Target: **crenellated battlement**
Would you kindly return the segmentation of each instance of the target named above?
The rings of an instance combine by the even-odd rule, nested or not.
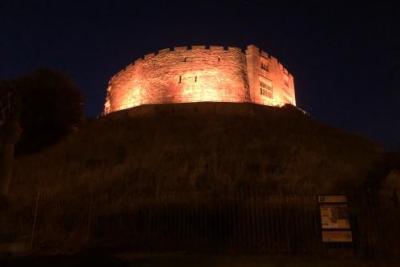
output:
[[[177,46],[172,48],[168,48],[157,50],[159,51],[149,53],[135,60],[133,64],[128,65],[127,67],[132,67],[132,65],[138,64],[143,62],[143,60],[148,60],[153,58],[159,55],[164,55],[168,53],[172,53],[188,51],[200,52],[203,51],[223,51],[230,52],[228,51],[240,53],[238,52],[243,52],[242,48],[226,46],[204,45],[194,45],[190,46]],[[263,52],[266,56],[267,54]]]
[[[190,46],[177,46],[172,48],[168,48],[157,50],[159,51],[149,53],[141,57],[136,59],[135,61],[124,68],[114,75],[111,79],[112,80],[120,76],[129,69],[133,68],[134,66],[138,64],[142,64],[144,61],[153,59],[159,55],[164,55],[170,53],[180,53],[186,51],[195,51],[193,52],[209,51],[240,52],[244,51],[240,48],[236,47],[229,47],[210,45],[194,45]]]
[[[146,59],[151,58],[160,54],[170,53],[171,52],[194,51],[204,50],[215,51],[229,51],[242,52],[243,50],[242,48],[226,46],[206,45],[194,45],[190,46],[177,46],[172,48],[168,48],[157,50],[159,51],[149,53],[142,57],[140,58],[142,59]]]
[[[253,45],[249,45],[247,48],[246,52],[247,56],[249,53],[255,53],[261,57],[277,65],[278,67],[278,69],[282,70],[284,73],[291,77],[293,77],[278,59],[270,55],[266,52],[259,48]]]
[[[190,46],[178,46],[162,49],[147,54],[137,59],[113,76],[109,83],[109,90],[107,98],[107,112],[144,104],[212,101],[233,102],[251,102],[269,105],[282,105],[287,102],[295,105],[293,78],[284,66],[274,57],[254,45],[249,45],[245,49],[229,46],[205,45],[194,45]],[[262,64],[269,65],[262,68]]]

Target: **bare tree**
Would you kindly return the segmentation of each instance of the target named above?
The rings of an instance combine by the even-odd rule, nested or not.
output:
[[[0,195],[7,196],[12,176],[14,160],[14,153],[15,145],[18,141],[21,133],[21,129],[18,118],[19,116],[19,106],[16,94],[15,87],[10,82],[2,82],[0,86]]]

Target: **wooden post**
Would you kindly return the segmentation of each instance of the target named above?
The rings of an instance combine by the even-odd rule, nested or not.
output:
[[[5,196],[9,195],[8,194],[12,176],[14,159],[14,144],[3,144],[1,145],[0,154],[0,172],[1,194]]]
[[[86,241],[89,245],[90,241],[92,228],[92,222],[93,204],[93,191],[92,184],[90,184],[89,191],[89,198],[88,211],[87,228],[87,232]]]
[[[36,197],[35,206],[33,222],[31,236],[31,241],[30,245],[31,249],[33,249],[34,239],[36,227],[37,224],[38,210],[40,195],[40,190],[38,189]]]
[[[21,133],[21,129],[18,122],[14,120],[8,121],[2,125],[1,129],[0,148],[0,194],[7,196],[9,192],[9,189],[12,177],[14,158],[14,147],[18,140]]]

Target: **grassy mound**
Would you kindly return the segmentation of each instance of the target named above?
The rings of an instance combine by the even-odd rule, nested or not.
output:
[[[115,113],[92,122],[60,144],[49,149],[43,153],[18,159],[12,191],[19,195],[29,195],[39,187],[60,195],[86,193],[89,186],[94,192],[119,195],[137,193],[152,193],[159,194],[170,191],[209,191],[232,190],[236,188],[256,188],[270,191],[281,190],[285,191],[331,193],[343,192],[363,184],[371,166],[380,158],[380,151],[376,144],[362,137],[347,133],[320,123],[292,107],[279,108],[267,107],[249,104],[215,103],[185,104],[140,107]]]
[[[370,176],[371,170],[381,158],[382,153],[377,145],[362,137],[344,132],[320,123],[293,107],[276,108],[249,104],[219,103],[195,103],[188,104],[144,106],[111,114],[89,123],[81,130],[71,135],[61,143],[39,154],[18,158],[15,167],[15,176],[12,184],[10,201],[18,207],[13,223],[15,236],[25,235],[33,247],[76,249],[94,239],[110,238],[104,242],[108,245],[136,240],[159,240],[166,237],[152,231],[143,237],[140,234],[141,217],[158,216],[162,223],[166,204],[170,202],[168,210],[172,215],[171,207],[176,207],[177,219],[182,214],[181,203],[186,203],[192,220],[192,208],[205,207],[205,215],[198,218],[215,218],[212,212],[219,197],[229,198],[232,192],[254,191],[268,193],[293,193],[304,194],[341,193],[352,192],[366,183]],[[128,238],[127,233],[132,230],[132,219],[136,224],[135,233]],[[143,207],[153,206],[151,213],[142,212]],[[159,209],[159,214],[148,215]],[[245,209],[246,203],[239,198]]]

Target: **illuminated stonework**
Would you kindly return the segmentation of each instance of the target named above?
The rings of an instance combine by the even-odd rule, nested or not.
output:
[[[249,45],[244,53],[240,48],[231,47],[209,46],[176,47],[172,49],[164,49],[155,54],[149,54],[137,60],[118,73],[110,80],[104,110],[104,114],[145,104],[179,103],[198,102],[247,102],[275,106],[281,106],[285,104],[296,105],[293,76],[273,57],[253,45]]]

